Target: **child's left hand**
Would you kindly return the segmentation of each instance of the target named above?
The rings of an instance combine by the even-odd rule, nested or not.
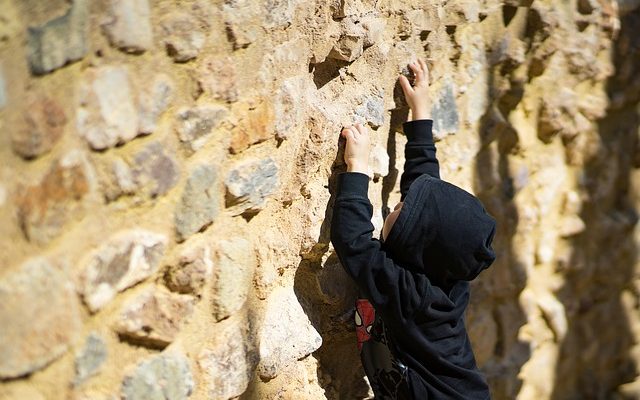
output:
[[[346,127],[341,132],[342,136],[346,138],[347,141],[345,149],[344,158],[348,172],[360,172],[368,175],[368,165],[370,149],[370,136],[367,128],[358,123],[354,126]]]

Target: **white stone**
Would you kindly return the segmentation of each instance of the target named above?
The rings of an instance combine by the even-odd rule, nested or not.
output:
[[[81,292],[85,302],[92,312],[98,311],[113,299],[117,293],[147,278],[156,271],[168,240],[166,236],[141,229],[118,232],[110,238],[101,246],[87,257],[81,279],[82,283]]]
[[[282,368],[295,361],[317,350],[322,344],[322,338],[312,325],[297,299],[291,287],[285,287],[274,290],[267,300],[264,323],[260,335],[260,362],[258,368],[260,376],[264,378],[273,378],[279,374]]]
[[[138,135],[138,114],[134,102],[130,85],[129,74],[125,67],[111,66],[104,66],[89,71],[80,87],[80,105],[77,111],[77,128],[80,135],[84,137],[92,148],[96,150],[103,150],[129,141]]]
[[[151,14],[148,0],[111,0],[109,6],[109,15],[106,21],[104,22],[103,27],[111,43],[115,46],[129,52],[142,52],[151,48],[153,38],[151,22],[150,18]]]

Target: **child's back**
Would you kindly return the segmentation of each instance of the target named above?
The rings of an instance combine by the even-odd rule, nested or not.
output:
[[[431,132],[432,121],[423,119],[404,123],[404,129],[408,140],[405,150],[405,166],[401,181],[402,208],[383,242],[372,238],[372,206],[367,197],[369,176],[356,171],[339,174],[331,227],[331,239],[341,263],[359,286],[362,296],[356,303],[356,321],[361,359],[377,398],[438,399],[485,399],[490,397],[487,384],[477,368],[464,323],[464,312],[469,300],[469,282],[492,263],[495,257],[491,244],[495,231],[495,222],[474,196],[455,186],[439,179],[439,168]],[[366,132],[361,131],[360,140],[368,140]]]

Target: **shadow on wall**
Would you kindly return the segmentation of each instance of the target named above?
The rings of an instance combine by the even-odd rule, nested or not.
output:
[[[568,331],[561,345],[552,399],[614,399],[617,388],[622,384],[638,379],[637,367],[631,351],[634,340],[627,311],[638,312],[637,303],[633,310],[625,309],[623,302],[625,295],[637,302],[637,288],[633,287],[634,269],[638,253],[632,232],[638,219],[631,192],[631,170],[640,167],[639,160],[634,160],[633,149],[638,148],[637,137],[640,121],[637,108],[640,99],[640,8],[621,19],[621,31],[615,43],[613,63],[617,72],[606,82],[610,106],[605,117],[598,122],[599,149],[585,164],[581,182],[585,200],[580,215],[586,226],[586,230],[572,239],[572,255],[565,272],[565,283],[557,295],[566,308]],[[636,392],[620,398],[638,398]]]
[[[337,185],[337,175],[345,170],[343,162],[345,139],[338,135],[340,141],[328,181],[328,186],[331,196],[327,204],[317,243],[323,246],[321,251],[316,250],[304,255],[297,268],[294,280],[294,292],[315,329],[319,332],[323,340],[323,344],[313,355],[318,361],[318,380],[325,392],[326,398],[330,400],[347,399],[362,399],[367,397],[368,387],[357,349],[354,322],[354,306],[357,295],[357,288],[351,279],[343,269],[335,252],[323,257],[329,248],[330,238],[330,226]]]
[[[497,230],[493,245],[497,260],[471,287],[471,299],[467,315],[467,324],[479,367],[487,379],[494,399],[515,399],[523,383],[518,376],[521,368],[531,355],[528,344],[518,339],[518,331],[526,322],[526,314],[519,304],[518,299],[527,282],[524,264],[519,260],[514,237],[518,229],[519,217],[514,198],[517,190],[510,172],[509,155],[518,150],[519,143],[516,130],[507,119],[522,98],[524,89],[521,81],[511,79],[512,66],[507,63],[491,63],[487,83],[488,107],[480,122],[479,133],[481,147],[476,157],[474,191],[487,210],[497,221]],[[499,92],[496,87],[503,88]]]

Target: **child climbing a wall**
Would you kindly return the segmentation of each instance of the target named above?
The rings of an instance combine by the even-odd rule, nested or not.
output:
[[[385,219],[380,240],[373,238],[372,205],[368,198],[368,163],[370,142],[368,130],[359,124],[344,129],[341,133],[346,139],[344,159],[347,165],[347,172],[339,173],[331,226],[331,241],[342,265],[359,287],[361,298],[356,301],[355,321],[358,347],[365,372],[377,399],[490,399],[487,382],[478,370],[464,322],[464,313],[469,300],[469,282],[494,261],[495,255],[491,246],[496,224],[477,198],[460,188],[441,179],[432,132],[431,107],[428,95],[429,80],[426,62],[419,60],[409,65],[415,77],[413,86],[403,74],[399,79],[413,119],[402,124],[406,138],[404,170],[400,182],[401,200]]]

